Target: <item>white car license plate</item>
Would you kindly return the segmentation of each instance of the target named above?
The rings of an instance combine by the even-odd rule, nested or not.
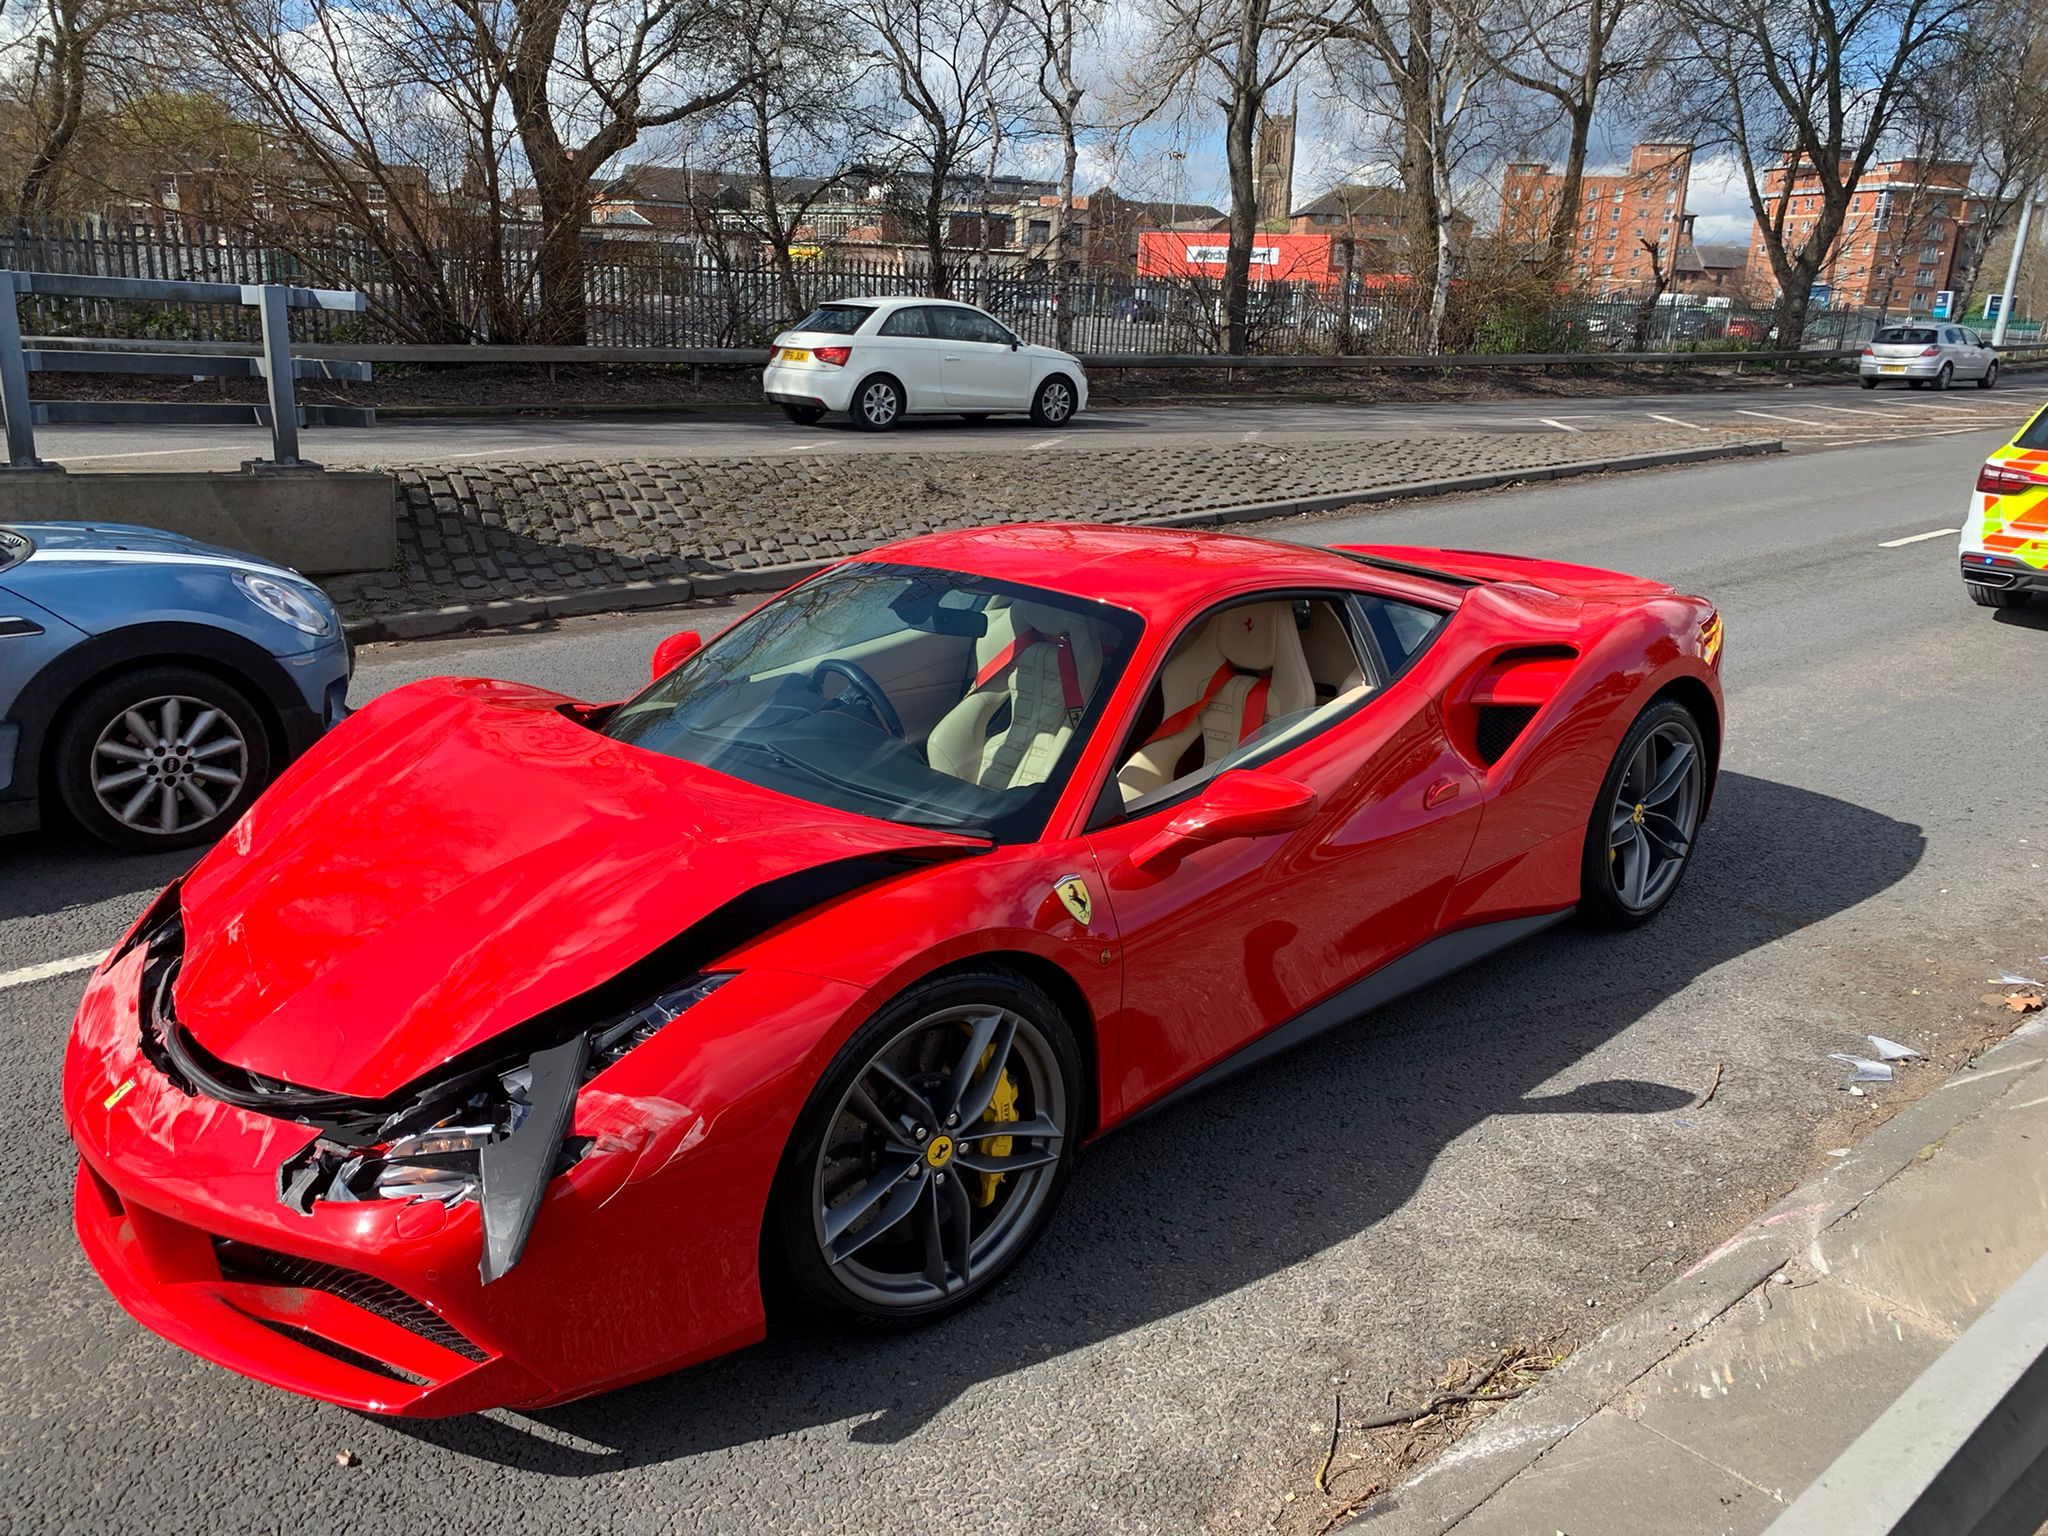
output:
[[[798,348],[781,348],[780,353],[780,358],[782,362],[798,363],[810,361],[811,356],[810,349]]]

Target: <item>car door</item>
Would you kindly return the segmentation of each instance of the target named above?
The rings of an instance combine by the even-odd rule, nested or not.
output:
[[[875,361],[874,371],[888,371],[904,386],[906,410],[926,412],[943,409],[945,402],[940,359],[943,345],[933,326],[933,317],[943,312],[938,306],[908,305],[889,312],[877,328],[871,345]]]
[[[1340,607],[1373,686],[1348,704],[1343,696],[1318,707],[1299,730],[1282,732],[1267,750],[1253,749],[1233,766],[1292,781],[1317,797],[1308,821],[1295,830],[1194,846],[1167,863],[1146,863],[1147,848],[1205,787],[1093,827],[1088,838],[1123,945],[1124,1007],[1116,1091],[1126,1110],[1140,1107],[1429,938],[1476,835],[1477,776],[1451,745],[1434,699],[1387,674],[1351,597],[1335,593],[1314,595]]]
[[[1023,410],[1030,406],[1031,364],[1007,328],[981,311],[963,306],[935,307],[934,322],[943,326],[944,344],[940,350],[944,392],[948,406],[995,410]]]

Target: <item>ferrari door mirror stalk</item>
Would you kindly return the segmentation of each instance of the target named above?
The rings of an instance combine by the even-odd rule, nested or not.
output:
[[[1310,821],[1318,805],[1318,795],[1306,786],[1278,775],[1251,770],[1233,770],[1220,775],[1193,801],[1178,811],[1160,832],[1137,847],[1131,855],[1131,863],[1138,868],[1169,864],[1191,848],[1221,841],[1269,835],[1297,829]]]
[[[650,665],[650,680],[658,680],[699,650],[703,644],[703,638],[698,632],[685,630],[668,636],[655,648]]]

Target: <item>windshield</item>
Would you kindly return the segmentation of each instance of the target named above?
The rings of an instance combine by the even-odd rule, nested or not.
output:
[[[1878,330],[1874,341],[1879,344],[1906,344],[1925,345],[1935,343],[1938,335],[1933,329],[1912,327],[1900,327],[1894,326]]]
[[[0,527],[0,573],[24,561],[33,550],[33,544],[26,536],[6,527]]]
[[[862,305],[828,304],[819,307],[791,328],[796,331],[846,335],[855,334],[873,311],[871,307]]]
[[[1137,617],[1111,606],[989,579],[911,566],[858,564],[832,571],[767,604],[610,716],[598,727],[614,739],[701,765],[774,791],[865,816],[1016,841],[1039,835],[1141,629]]]

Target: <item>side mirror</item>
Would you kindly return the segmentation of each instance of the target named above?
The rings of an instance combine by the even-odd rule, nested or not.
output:
[[[1172,862],[1194,847],[1235,839],[1261,836],[1298,829],[1311,819],[1319,803],[1317,794],[1306,786],[1280,776],[1253,770],[1233,770],[1220,775],[1192,802],[1180,809],[1162,830],[1133,850],[1131,864],[1141,869]]]
[[[650,665],[650,680],[658,680],[699,650],[704,641],[698,632],[685,630],[669,635],[655,648]]]

